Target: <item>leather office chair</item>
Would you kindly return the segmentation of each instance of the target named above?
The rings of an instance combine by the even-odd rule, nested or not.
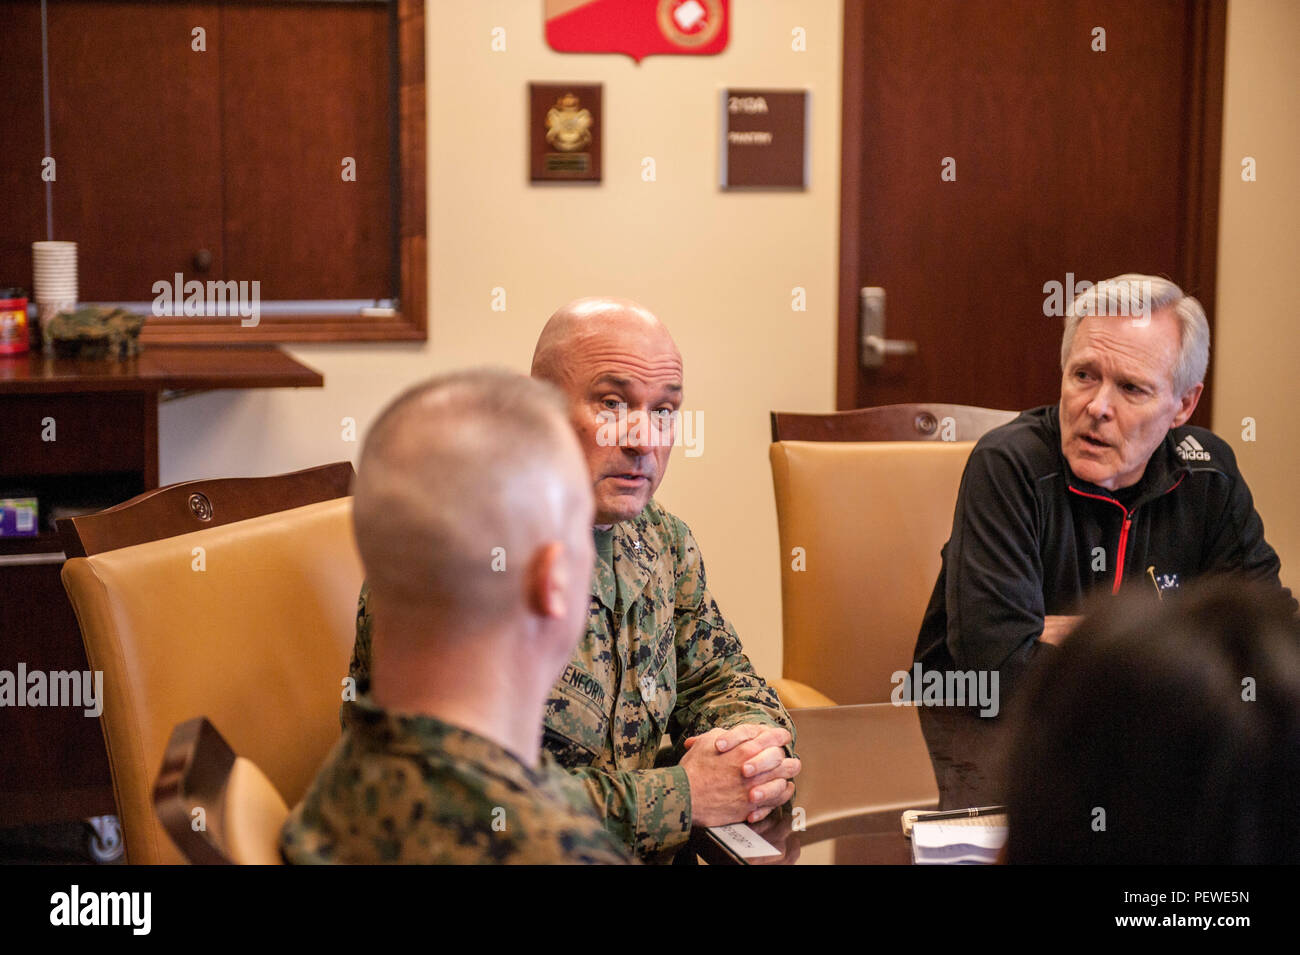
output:
[[[827,413],[771,412],[772,441],[793,440],[808,441],[976,441],[988,431],[1014,419],[1018,412],[942,403],[908,403]]]
[[[153,782],[173,727],[201,713],[220,725],[236,750],[258,764],[287,803],[298,801],[339,734],[338,707],[354,636],[355,605],[363,574],[351,530],[349,487],[353,469],[347,462],[276,477],[184,483],[150,492],[109,511],[59,523],[68,553],[89,555],[68,560],[61,575],[79,621],[90,667],[104,673],[104,707],[101,721],[130,863],[171,863],[185,860],[165,835],[152,807]],[[150,527],[165,536],[146,540]]]
[[[807,808],[807,843],[854,829],[853,821],[878,813],[890,814],[885,825],[896,834],[902,809],[932,809],[939,805],[939,790],[915,708],[876,704],[864,706],[839,706],[792,710],[791,715],[799,735],[799,755],[805,768],[798,780],[798,802]]]
[[[782,567],[783,678],[774,682],[786,707],[890,702],[893,672],[909,669],[917,633],[940,567],[940,551],[949,536],[960,479],[975,438],[1015,417],[1017,413],[932,404],[902,405],[822,415],[772,414],[774,442],[770,449],[777,508]],[[916,441],[882,440],[870,436],[907,434],[909,429],[920,437]],[[790,434],[817,435],[817,440],[790,440]],[[945,431],[964,440],[941,440]]]
[[[192,864],[282,864],[278,846],[279,833],[290,811],[275,787],[251,760],[237,756],[214,726],[201,716],[178,726],[171,735],[154,791],[154,804],[158,818],[175,846]]]

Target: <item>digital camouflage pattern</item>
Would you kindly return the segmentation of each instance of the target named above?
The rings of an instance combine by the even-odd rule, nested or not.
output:
[[[42,339],[52,347],[56,354],[63,357],[96,358],[124,358],[139,354],[139,334],[145,320],[144,316],[119,308],[87,306],[75,310],[58,312],[53,318],[42,320]]]
[[[365,695],[352,705],[349,726],[281,832],[281,848],[286,861],[297,864],[343,863],[348,864],[624,864],[632,861],[592,811],[582,791],[544,750],[539,770],[533,770],[493,741],[429,716],[388,713]]]
[[[689,527],[652,500],[639,516],[596,534],[598,554],[587,629],[551,694],[546,707],[544,745],[585,788],[607,828],[644,860],[660,860],[686,843],[690,831],[691,807],[686,771],[679,766],[683,738],[746,722],[784,727],[793,735],[795,727],[773,691],[754,671],[736,635],[708,591],[702,557]],[[358,605],[357,635],[350,672],[362,693],[369,687],[370,619],[364,585]],[[655,763],[665,732],[675,744],[661,767]]]

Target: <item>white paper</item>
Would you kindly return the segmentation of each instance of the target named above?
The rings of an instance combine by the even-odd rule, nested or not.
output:
[[[710,827],[709,831],[715,835],[722,843],[743,859],[756,859],[780,857],[782,853],[755,832],[747,824],[738,823],[724,826]]]
[[[991,864],[995,862],[999,851],[1007,840],[1007,826],[982,826],[967,824],[947,824],[940,822],[918,822],[912,829],[913,862],[920,864]]]
[[[957,844],[969,845],[996,850],[1001,848],[1008,838],[1008,828],[1004,826],[952,825],[941,822],[925,822],[921,821],[913,827],[912,838],[917,845],[924,847],[938,847]]]

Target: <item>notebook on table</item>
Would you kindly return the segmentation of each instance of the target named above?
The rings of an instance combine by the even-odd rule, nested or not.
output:
[[[1007,817],[1000,807],[988,807],[959,813],[951,812],[929,813],[910,810],[903,814],[904,834],[911,833],[913,864],[994,864],[1007,838]]]

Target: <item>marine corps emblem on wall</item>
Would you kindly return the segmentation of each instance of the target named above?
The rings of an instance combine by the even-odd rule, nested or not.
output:
[[[665,38],[678,46],[689,48],[703,47],[715,39],[721,30],[725,19],[725,11],[720,0],[660,0],[657,12],[658,25]]]
[[[623,53],[639,61],[648,56],[658,54],[689,55],[715,55],[726,49],[729,41],[729,0],[544,0],[546,41],[552,49],[564,53]]]

